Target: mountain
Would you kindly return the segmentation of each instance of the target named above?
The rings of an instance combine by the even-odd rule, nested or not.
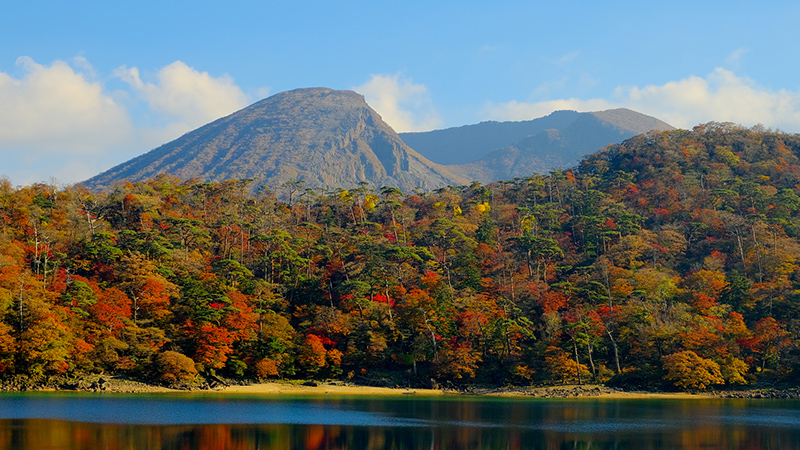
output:
[[[429,190],[449,185],[465,185],[474,180],[485,183],[548,171],[573,165],[582,157],[605,146],[651,130],[667,130],[673,127],[657,119],[626,109],[587,113],[559,111],[535,120],[516,122],[489,122],[422,133],[396,133],[365,101],[363,96],[351,91],[339,91],[326,88],[305,88],[277,94],[188,133],[147,153],[119,165],[86,181],[87,187],[97,190],[107,189],[124,180],[135,182],[165,173],[184,179],[197,178],[208,183],[232,179],[255,179],[254,188],[263,185],[277,191],[290,182],[303,180],[305,188],[349,189],[365,181],[374,188],[390,185],[408,192],[418,188]]]
[[[366,181],[376,188],[386,185],[409,191],[415,188],[432,189],[448,185],[461,185],[470,182],[440,165],[431,162],[409,147],[398,136],[365,101],[363,96],[351,91],[340,91],[324,88],[305,88],[277,94],[188,133],[177,139],[87,180],[84,184],[93,189],[103,189],[123,180],[134,182],[167,173],[183,179],[196,178],[209,182],[231,179],[258,178],[257,184],[277,189],[286,183],[302,179],[306,188],[350,188]]]
[[[539,119],[519,122],[484,122],[480,124],[422,133],[405,133],[400,135],[410,146],[432,161],[451,164],[450,170],[466,178],[487,183],[493,181],[540,173],[573,165],[582,157],[610,144],[617,143],[636,135],[652,130],[661,131],[675,129],[668,124],[655,118],[627,109],[615,109],[599,112],[580,113],[573,111],[558,111]]]
[[[404,142],[430,160],[440,164],[455,165],[471,163],[485,156],[491,151],[509,146],[529,136],[537,134],[548,129],[562,129],[568,126],[582,114],[575,111],[557,111],[547,116],[533,120],[513,122],[509,121],[505,122],[487,121],[482,123],[425,132],[414,132],[398,133]]]

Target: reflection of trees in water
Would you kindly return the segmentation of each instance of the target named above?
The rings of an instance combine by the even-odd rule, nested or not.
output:
[[[203,425],[121,425],[80,423],[52,420],[22,419],[1,421],[0,432],[0,449],[38,450],[46,448],[69,449],[89,449],[112,448],[123,450],[130,449],[186,449],[209,450],[282,449],[374,449],[457,448],[470,447],[489,448],[506,447],[510,437],[503,437],[504,432],[493,432],[494,439],[481,438],[482,429],[474,428],[449,427],[441,428],[399,427],[366,427],[274,424],[268,425],[217,424]]]
[[[800,442],[797,410],[784,405],[756,404],[732,400],[712,400],[679,402],[590,400],[541,400],[519,399],[419,401],[409,399],[402,402],[384,402],[379,400],[345,401],[344,409],[357,409],[375,414],[375,420],[385,419],[380,426],[362,426],[262,424],[130,425],[85,423],[37,419],[0,419],[0,449],[174,449],[322,449],[511,448],[642,448],[777,448],[783,443]],[[335,420],[336,410],[330,410],[331,418]]]

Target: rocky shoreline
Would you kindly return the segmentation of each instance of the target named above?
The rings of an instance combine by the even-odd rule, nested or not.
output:
[[[11,392],[61,391],[86,392],[129,393],[149,393],[170,392],[191,391],[209,389],[208,383],[193,385],[177,385],[168,387],[131,380],[106,377],[94,377],[77,380],[61,381],[55,381],[44,383],[31,383],[26,381],[16,380],[7,381],[0,386],[0,391]]]
[[[711,393],[714,397],[721,398],[759,399],[800,399],[800,387],[794,387],[792,388],[771,388],[755,389],[732,391],[720,391]]]
[[[479,387],[468,387],[462,390],[451,391],[457,394],[487,396],[518,396],[542,398],[564,398],[595,397],[620,394],[625,392],[619,389],[612,388],[601,385],[567,385],[563,386],[529,387],[477,388]]]

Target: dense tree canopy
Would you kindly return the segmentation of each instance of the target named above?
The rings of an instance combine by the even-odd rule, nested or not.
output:
[[[249,379],[277,377],[340,378],[397,384],[429,382],[512,384],[606,381],[621,384],[694,389],[768,381],[798,381],[800,366],[800,136],[711,122],[693,129],[644,134],[589,156],[577,168],[490,184],[452,187],[429,193],[403,193],[395,188],[361,186],[351,191],[306,190],[296,181],[291,198],[277,199],[267,187],[250,196],[253,180],[202,183],[163,176],[96,195],[79,186],[62,188],[41,184],[16,188],[0,180],[0,376],[39,379],[64,374],[104,373],[165,382],[185,380],[199,373]]]

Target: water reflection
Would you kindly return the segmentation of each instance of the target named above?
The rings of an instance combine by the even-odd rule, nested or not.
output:
[[[671,401],[649,401],[461,399],[326,399],[166,397],[150,398],[134,397],[37,395],[0,396],[0,449],[323,449],[502,448],[506,449],[615,448],[647,449],[664,448],[800,448],[800,402],[731,400]]]

